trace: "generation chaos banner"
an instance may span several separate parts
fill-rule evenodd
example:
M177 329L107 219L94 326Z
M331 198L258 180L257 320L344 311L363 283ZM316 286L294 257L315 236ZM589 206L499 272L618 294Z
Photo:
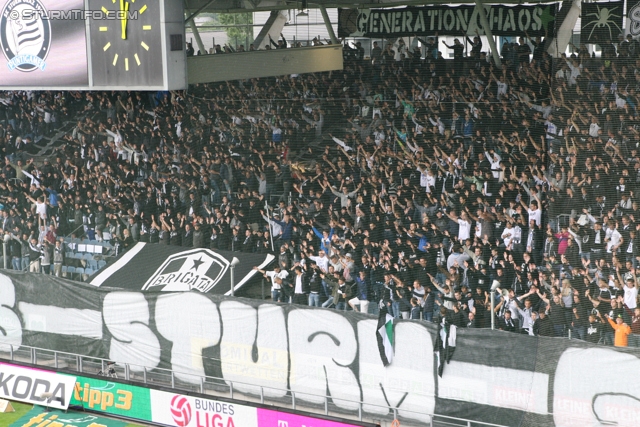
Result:
M454 35L484 33L477 7L469 5L454 7L446 5L433 6L375 9L339 9L339 37L394 37L420 35ZM519 36L527 33L531 36L555 36L555 19L558 9L558 3L522 6L485 5L485 10L492 34L499 36Z

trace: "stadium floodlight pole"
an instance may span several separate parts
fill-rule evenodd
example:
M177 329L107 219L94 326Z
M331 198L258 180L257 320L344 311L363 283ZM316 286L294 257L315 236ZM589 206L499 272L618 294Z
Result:
M231 296L234 296L235 280L235 266L239 264L240 260L236 257L234 257L231 262L230 265L230 276L231 292Z
M484 30L484 33L487 38L492 54L495 63L498 68L502 68L502 66L499 53L498 52L495 41L492 34L490 25L489 25L488 21L482 0L475 0L476 6L478 10L478 14L480 18L480 22Z

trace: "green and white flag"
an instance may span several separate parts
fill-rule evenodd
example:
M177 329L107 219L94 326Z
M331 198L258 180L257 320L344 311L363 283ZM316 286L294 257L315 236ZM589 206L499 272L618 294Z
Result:
M381 359L385 367L392 363L394 352L393 347L394 339L393 318L387 311L386 307L380 308L380 310L377 328L377 341Z

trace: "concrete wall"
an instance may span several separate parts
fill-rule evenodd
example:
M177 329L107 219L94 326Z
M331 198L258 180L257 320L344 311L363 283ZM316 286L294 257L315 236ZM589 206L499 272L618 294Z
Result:
M196 56L187 58L188 84L274 76L338 70L343 69L342 46L323 46L281 50L259 51L243 53Z

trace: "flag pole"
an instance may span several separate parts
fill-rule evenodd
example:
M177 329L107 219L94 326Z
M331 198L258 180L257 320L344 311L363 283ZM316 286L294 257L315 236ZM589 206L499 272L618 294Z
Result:
M267 201L265 201L265 207L267 214L267 218L269 219L268 224L269 224L269 228L271 244L272 252L275 252L274 246L273 235L273 227L271 221L273 220L270 218L269 211L269 205Z

